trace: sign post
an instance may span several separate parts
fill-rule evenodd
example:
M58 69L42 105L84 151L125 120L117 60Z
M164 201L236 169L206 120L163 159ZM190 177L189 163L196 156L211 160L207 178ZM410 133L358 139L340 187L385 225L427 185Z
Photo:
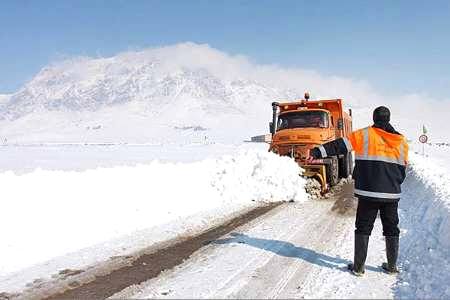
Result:
M422 134L419 138L419 142L422 143L422 153L423 157L425 155L424 152L424 146L425 144L428 140L428 136L426 134Z

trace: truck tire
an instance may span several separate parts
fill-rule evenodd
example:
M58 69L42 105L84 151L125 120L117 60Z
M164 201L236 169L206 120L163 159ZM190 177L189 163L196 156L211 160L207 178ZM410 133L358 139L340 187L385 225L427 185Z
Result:
M332 160L330 164L328 164L326 169L327 173L327 180L330 186L335 186L339 181L339 162L337 157L332 157Z
M339 178L346 178L350 175L352 167L352 162L351 153L347 153L349 154L345 154L342 158L339 159Z

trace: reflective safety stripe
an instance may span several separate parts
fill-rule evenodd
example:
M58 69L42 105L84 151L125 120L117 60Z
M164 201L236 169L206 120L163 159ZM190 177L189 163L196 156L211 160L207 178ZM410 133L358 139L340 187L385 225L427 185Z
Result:
M364 156L368 156L369 142L369 128L367 127L363 129L363 154Z
M326 151L324 147L321 145L318 147L320 151L321 152L322 158L326 158L328 156Z
M358 195L363 196L377 198L392 199L396 199L401 198L401 193L397 194L393 193L389 193L373 192L356 189L354 189L354 193Z
M395 158L378 155L369 155L369 127L365 127L367 128L362 129L363 133L363 154L356 154L355 159L355 160L376 161L380 161L389 163L393 163L405 166L405 150L404 143L403 141L400 145L400 156L399 158Z
M353 149L351 144L348 139L344 137L343 140L347 149L347 152L351 152Z
M405 150L404 143L403 140L400 144L400 155L399 160L403 163L400 163L404 165L405 163Z
M400 158L399 159L381 156L371 155L363 156L365 155L355 155L355 160L375 161L380 161L389 163L393 163L405 166L405 162L404 159Z

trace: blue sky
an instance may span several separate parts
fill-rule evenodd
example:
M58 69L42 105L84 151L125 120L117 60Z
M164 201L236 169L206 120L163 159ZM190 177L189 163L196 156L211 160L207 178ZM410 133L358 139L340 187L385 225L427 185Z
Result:
M439 98L449 98L450 90L450 1L269 1L265 0L243 1L224 0L206 1L117 1L74 0L70 1L46 1L2 0L0 6L0 93L13 92L29 80L44 66L50 62L72 55L107 56L126 50L165 45L188 41L208 44L227 53L246 55L254 62L315 70L323 74L348 77L365 80L383 93L392 95L408 93L422 93Z

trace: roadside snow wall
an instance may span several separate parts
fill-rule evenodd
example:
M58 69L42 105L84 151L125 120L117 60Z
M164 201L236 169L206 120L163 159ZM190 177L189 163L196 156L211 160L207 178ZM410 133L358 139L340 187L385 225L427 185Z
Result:
M0 227L1 244L0 251L0 293L5 286L12 286L9 274L60 256L66 257L62 263L72 261L72 265L64 267L79 268L102 259L108 259L110 255L120 255L122 247L138 244L139 239L144 242L143 247L148 246L148 236L140 237L146 229L159 225L166 238L173 238L178 231L192 231L195 226L209 226L213 220L219 219L226 213L256 206L257 202L286 201L291 200L302 201L308 199L304 189L305 180L299 176L300 168L292 160L275 155L266 151L246 150L236 154L194 163L161 163L157 161L133 167L102 168L80 172L52 171L37 170L20 176L11 172L0 173L2 192ZM180 220L184 220L184 228L170 226ZM91 251L85 251L79 256L78 250L92 246ZM128 243L118 242L126 234ZM101 242L103 251L94 248ZM26 279L16 276L18 282ZM48 269L34 275L52 271ZM26 272L31 277L31 269Z
M400 262L404 271L399 275L399 280L395 290L395 296L399 298L434 299L450 299L450 293L450 173L439 162L416 154L411 154L411 164L403 188L403 197L400 202L400 223L402 230L400 245Z

